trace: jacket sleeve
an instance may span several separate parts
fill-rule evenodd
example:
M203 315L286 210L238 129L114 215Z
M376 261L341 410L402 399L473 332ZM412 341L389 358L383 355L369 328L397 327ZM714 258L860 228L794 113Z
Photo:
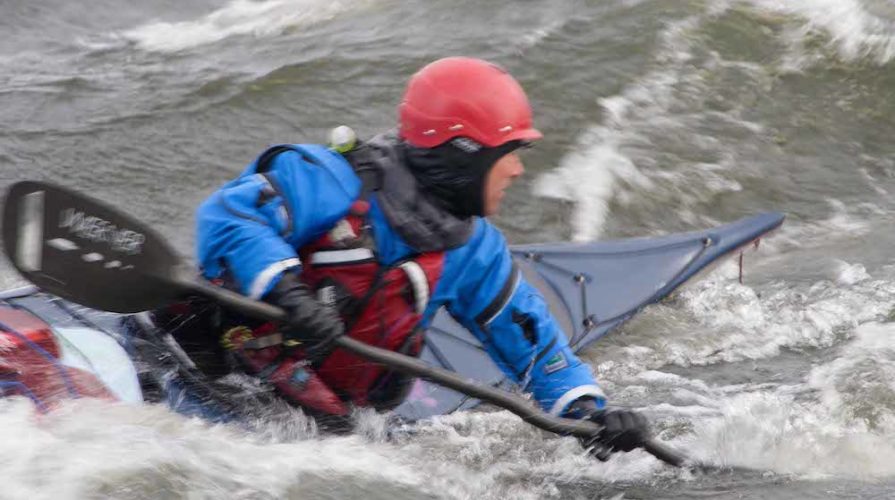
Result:
M296 249L321 235L347 214L350 204L359 194L360 182L347 162L339 155L321 146L309 145L295 145L274 156L264 172L257 172L257 159L236 179L223 186L200 205L196 213L198 259L205 277L211 279L227 275L234 279L241 292L254 298L259 298L272 288L284 270L300 265Z
M543 409L555 415L561 415L571 402L582 397L593 397L601 408L605 403L605 395L595 380L589 366L579 360L568 345L567 338L550 312L544 299L538 290L525 281L514 263L501 233L486 221L480 220L472 239L450 259L462 259L463 264L458 278L456 299L447 304L448 311L480 340L499 367L511 378L532 394Z

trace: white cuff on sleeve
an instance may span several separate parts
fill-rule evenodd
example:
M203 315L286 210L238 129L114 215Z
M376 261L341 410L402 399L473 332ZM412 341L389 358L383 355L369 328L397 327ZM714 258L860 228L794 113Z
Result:
M250 290L249 297L255 299L260 299L267 289L271 281L282 272L288 269L301 265L299 258L290 258L272 264L259 273L251 285Z
M568 391L557 399L549 412L551 415L558 416L573 402L581 397L590 396L597 398L601 398L605 400L606 396L600 387L596 385L582 385L574 388Z

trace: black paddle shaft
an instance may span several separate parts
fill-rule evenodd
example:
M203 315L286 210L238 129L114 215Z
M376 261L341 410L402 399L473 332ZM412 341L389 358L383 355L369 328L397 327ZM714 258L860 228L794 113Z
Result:
M166 243L161 237L132 218L104 204L65 188L35 181L25 181L12 185L5 199L2 230L5 252L20 273L40 288L65 299L91 308L122 313L131 313L153 309L190 294L199 294L258 318L273 321L283 321L285 317L283 310L205 282ZM536 427L558 434L591 437L602 429L591 421L562 418L544 413L524 398L428 364L418 359L372 346L344 336L336 340L337 345L364 358L404 373L430 381L510 411ZM676 466L687 465L688 461L678 453L653 440L644 443L644 449L666 463Z
M377 347L343 336L335 340L337 345L362 357L406 374L421 378L503 408L515 414L530 424L547 431L559 434L589 437L599 432L601 428L595 423L585 420L562 418L548 414L534 407L530 401L514 394L486 385L405 355ZM255 301L234 292L202 282L189 283L192 292L208 297L218 302L260 319L275 321L282 321L285 317L284 311L267 303ZM664 462L674 466L683 466L688 461L677 452L653 440L648 440L643 446L645 450Z

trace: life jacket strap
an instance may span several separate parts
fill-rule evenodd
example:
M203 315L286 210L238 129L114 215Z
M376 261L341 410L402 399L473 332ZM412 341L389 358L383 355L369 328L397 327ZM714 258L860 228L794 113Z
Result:
M400 268L406 275L413 290L413 296L415 303L415 313L422 314L425 310L428 304L430 296L429 286L427 277L421 266L416 261L407 261L400 264Z
M356 264L375 261L375 257L373 251L368 248L353 248L355 249L319 251L311 254L310 263L313 265L329 265Z

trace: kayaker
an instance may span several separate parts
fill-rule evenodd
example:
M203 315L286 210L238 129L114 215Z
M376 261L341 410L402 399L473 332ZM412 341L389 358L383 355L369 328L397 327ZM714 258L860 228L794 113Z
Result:
M647 420L635 411L610 407L589 366L577 359L539 292L525 281L513 263L502 233L484 217L497 214L506 189L525 170L517 152L543 137L533 126L528 98L516 80L499 66L477 59L453 56L428 64L411 77L399 107L398 129L359 143L347 128L339 128L331 146L303 144L275 146L262 153L239 177L220 188L197 211L198 257L204 276L281 307L289 318L287 325L245 325L235 320L224 327L224 341L247 370L271 382L282 396L318 418L347 417L354 406L391 409L403 400L411 380L331 345L340 334L415 357L421 351L423 332L441 306L482 342L497 365L551 414L592 420L605 427L600 434L581 442L603 460L613 451L631 451L649 436ZM275 337L286 342L266 342Z

